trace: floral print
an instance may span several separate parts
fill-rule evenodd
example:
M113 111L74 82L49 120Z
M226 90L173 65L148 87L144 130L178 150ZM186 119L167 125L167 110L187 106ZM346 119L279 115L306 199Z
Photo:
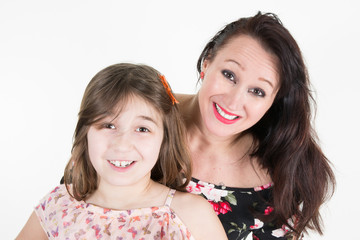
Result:
M73 199L67 192L65 185L60 185L42 199L39 204L35 209L44 230L50 239L84 240L89 239L102 239L129 240L134 239L139 240L152 239L157 240L164 239L168 240L187 239L194 239L189 231L170 206L175 190L170 190L164 206L144 208L129 210L113 210L97 206Z
M258 219L255 218L254 221L254 225L250 226L250 229L259 229L263 227L264 225L264 223Z
M191 193L202 195L208 200L213 207L217 215L227 213L228 211L232 211L232 209L230 205L230 201L233 205L236 205L236 200L234 196L231 191L227 191L222 189L217 189L214 184L210 184L203 182L199 181L196 183L192 181L191 181L187 187L187 191ZM223 198L224 200L221 199Z
M204 182L193 178L187 187L187 191L194 194L200 195L207 199L212 206L221 221L229 239L232 240L240 240L245 239L251 233L254 240L274 239L283 240L287 239L285 236L289 229L284 226L279 228L272 223L266 223L257 218L253 214L254 211L268 215L274 210L272 206L267 205L266 202L271 198L272 188L272 183L253 188L233 188L220 185L216 185Z
M213 208L215 211L217 215L222 214L224 214L228 212L228 211L232 211L230 204L227 202L218 202L208 201L212 204Z

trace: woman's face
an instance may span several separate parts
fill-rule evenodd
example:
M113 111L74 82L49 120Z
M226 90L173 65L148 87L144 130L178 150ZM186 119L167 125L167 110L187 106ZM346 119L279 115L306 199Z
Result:
M220 50L212 61L204 60L203 67L204 77L201 88L198 94L199 105L202 119L207 131L212 135L220 137L231 137L251 127L260 120L271 106L277 93L279 81L279 75L277 67L277 58L273 55L265 51L261 45L251 37L245 35L241 35L231 40Z

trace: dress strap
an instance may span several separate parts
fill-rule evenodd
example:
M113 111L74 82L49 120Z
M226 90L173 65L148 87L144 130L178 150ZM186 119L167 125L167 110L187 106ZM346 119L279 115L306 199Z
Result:
M165 202L165 206L166 206L170 207L171 203L176 191L175 189L170 189Z

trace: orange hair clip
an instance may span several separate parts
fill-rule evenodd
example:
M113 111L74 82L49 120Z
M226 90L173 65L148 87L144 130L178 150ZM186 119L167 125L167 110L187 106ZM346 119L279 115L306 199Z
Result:
M173 95L171 90L166 79L164 75L159 75L160 78L162 83L164 86L167 93L172 101L173 105L176 103L179 103Z

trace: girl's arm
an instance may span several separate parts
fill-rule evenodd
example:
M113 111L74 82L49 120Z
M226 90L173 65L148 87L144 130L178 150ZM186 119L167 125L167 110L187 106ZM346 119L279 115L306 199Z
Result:
M172 208L181 219L188 228L196 240L207 240L209 239L226 240L228 239L221 223L215 212L210 204L203 198L194 194L186 193L179 192L177 191L173 200L173 203L171 204Z
M48 238L45 232L40 224L40 222L34 210L27 222L17 237L16 240L47 240Z

